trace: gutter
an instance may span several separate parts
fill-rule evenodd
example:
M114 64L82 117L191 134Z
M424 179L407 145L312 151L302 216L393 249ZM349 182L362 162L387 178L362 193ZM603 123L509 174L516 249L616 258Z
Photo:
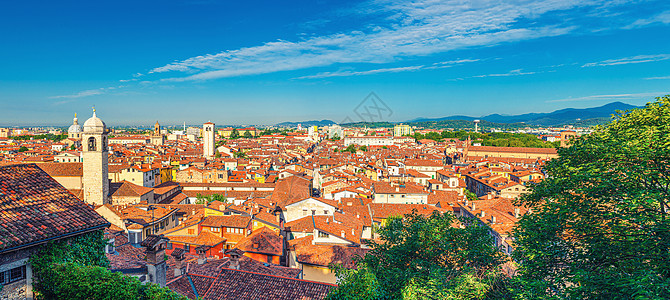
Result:
M9 248L0 251L0 255L1 254L18 250L46 243L53 240L65 238L85 233L97 230L98 229L110 227L111 223L107 222L107 223L94 227L65 234L53 237L43 240L33 242Z

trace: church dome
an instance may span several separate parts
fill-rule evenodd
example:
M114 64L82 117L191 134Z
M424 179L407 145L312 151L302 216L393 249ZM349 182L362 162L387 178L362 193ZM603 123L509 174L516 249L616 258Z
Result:
M68 129L68 133L81 133L82 131L82 130L81 126L77 124L72 124Z
M78 123L78 119L76 116L76 112L73 120L73 124L68 128L68 134L75 134L82 133L82 129L81 127Z
M97 117L95 111L94 111L92 117L87 120L84 124L84 132L89 133L89 132L104 133L106 129L106 125L105 124L102 120Z

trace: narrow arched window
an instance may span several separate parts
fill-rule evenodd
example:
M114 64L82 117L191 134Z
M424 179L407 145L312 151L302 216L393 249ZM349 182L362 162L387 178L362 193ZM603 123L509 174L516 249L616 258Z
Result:
M96 141L94 137L90 137L88 140L88 151L96 151Z

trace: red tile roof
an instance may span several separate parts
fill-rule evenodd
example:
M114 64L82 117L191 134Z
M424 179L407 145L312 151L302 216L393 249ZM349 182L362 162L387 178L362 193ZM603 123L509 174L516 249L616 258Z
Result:
M40 168L34 164L19 164L0 167L0 253L52 240L75 235L109 226L108 222L90 207L77 198Z
M323 299L335 285L304 280L275 276L245 271L229 269L222 269L207 291L202 298L215 300L218 299L235 299L239 300L254 299L292 300L296 299L307 300L312 300Z

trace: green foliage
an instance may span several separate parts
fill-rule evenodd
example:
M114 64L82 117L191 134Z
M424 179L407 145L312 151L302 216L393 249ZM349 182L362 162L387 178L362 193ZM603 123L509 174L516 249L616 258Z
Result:
M368 151L367 146L363 145L364 146L360 146L359 149L359 150L363 151L367 151L367 149Z
M225 203L229 202L228 201L227 199L228 198L223 195L219 194L213 194L206 196L203 195L199 193L196 196L196 204L208 204L214 201L219 201Z
M96 231L64 240L52 241L40 247L38 251L31 256L30 261L35 276L34 289L39 293L50 299L49 295L53 295L53 288L58 282L53 279L51 272L52 266L56 264L69 263L84 266L93 266L108 267L109 263L104 253L104 248L107 242L105 239L102 231Z
M253 138L254 136L247 130L246 130L243 135L244 138Z
M234 152L233 155L236 158L247 158L247 154L243 151L239 150L241 151Z
M518 280L523 287L523 298L588 299L670 299L670 218L668 209L670 178L670 97L665 96L641 109L617 114L614 121L606 126L598 127L594 133L575 140L571 147L558 149L559 158L551 161L546 167L548 178L532 187L531 192L519 201L534 211L522 218L514 231L516 242L515 259L521 263Z
M43 139L55 141L57 142L67 138L67 134L53 135L55 134L47 133L49 134L31 135L11 136L10 139L17 140L32 140L32 139L36 140Z
M473 223L468 219L461 220L463 228L453 226L457 221L453 215L435 212L427 217L413 213L401 217L393 217L386 220L386 226L377 229L381 242L370 241L371 250L359 262L355 270L333 268L340 279L338 288L334 289L327 299L503 299L508 297L505 286L506 282L500 271L500 266L505 260L504 255L493 245L493 241L486 228Z
M23 146L21 146L18 151L19 152L25 152L29 150L27 147Z
M112 272L103 267L95 266L84 266L72 263L54 265L49 272L49 274L54 285L50 288L51 294L44 294L45 299L70 299L74 300L81 299L144 299L149 300L168 299L183 300L187 299L186 297L175 293L167 288L161 288L155 284L142 284L137 278L123 275L117 272Z
M339 135L337 134L336 134L329 140L334 141L336 141L341 139Z
M231 133L229 137L232 139L236 139L240 137L238 130L235 128L234 128Z
M464 193L466 195L467 199L471 201L479 199L476 194L470 191L471 190L463 189L465 190Z
M286 129L281 129L275 128L273 129L269 129L261 132L260 135L267 135L278 134L287 135L285 134L289 131Z
M221 158L222 155L221 154L218 150L215 150L215 158Z
M345 149L341 151L345 152L356 153L357 149L355 145L352 144L350 145Z
M70 150L76 150L76 148L74 144L72 146L71 144Z

